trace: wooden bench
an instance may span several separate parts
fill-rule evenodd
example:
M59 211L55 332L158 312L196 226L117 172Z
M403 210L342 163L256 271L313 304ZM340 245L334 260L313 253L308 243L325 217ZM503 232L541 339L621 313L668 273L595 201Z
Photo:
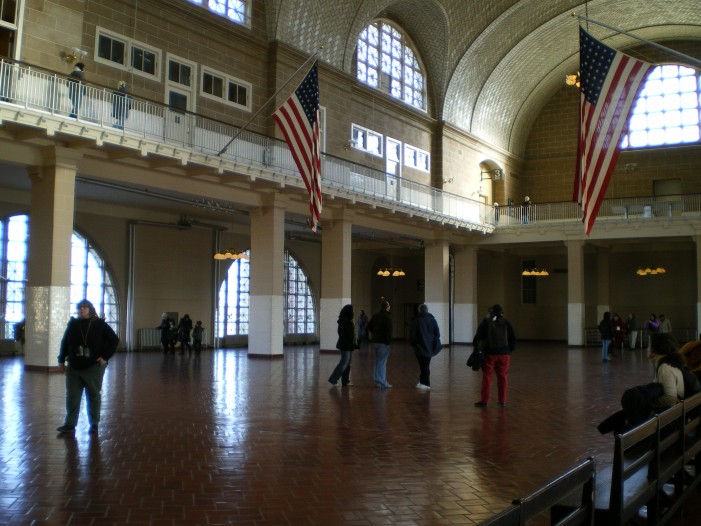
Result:
M594 497L596 470L594 459L590 457L548 483L543 487L520 499L514 500L510 507L482 522L479 526L523 526L546 512L551 512L551 522L560 526L574 526L593 525L594 513ZM569 504L557 517L552 511L565 501Z

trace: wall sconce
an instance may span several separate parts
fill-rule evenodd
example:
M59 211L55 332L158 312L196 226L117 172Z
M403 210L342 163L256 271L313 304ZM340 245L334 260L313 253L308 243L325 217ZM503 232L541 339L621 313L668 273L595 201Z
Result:
M571 86L575 86L580 89L580 74L578 71L577 73L573 73L565 75L565 81L566 85Z
M357 146L357 141L353 140L348 140L344 145L344 150L348 151L349 149L354 148Z
M79 48L73 48L73 50L68 52L61 52L60 56L65 62L69 64L73 64L81 58L87 57L88 52L83 50Z
M489 179L494 180L502 180L503 178L503 170L499 168L498 168L487 171L482 171L481 174L481 180ZM487 177L483 177L484 174L487 174Z
M454 177L451 177L447 179L443 179L443 184L448 184L453 182L454 181Z

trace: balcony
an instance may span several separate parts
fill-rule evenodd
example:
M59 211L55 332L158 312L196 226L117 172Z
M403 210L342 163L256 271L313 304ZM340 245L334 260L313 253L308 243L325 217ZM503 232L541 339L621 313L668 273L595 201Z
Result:
M227 173L226 183L240 177L242 181L266 181L279 187L292 186L306 192L287 145L282 141L244 130L232 144L226 146L239 131L237 127L133 96L123 127L116 128L113 114L114 90L83 83L82 100L75 117L71 117L70 82L62 75L28 65L2 60L0 64L0 118L3 123L40 129L50 138L58 134L78 138L99 148L107 144L130 152L132 156L163 159L162 163L192 168L194 172L222 177ZM581 210L572 202L535 204L526 209L519 205L495 207L325 154L322 159L322 189L325 195L350 201L459 229L487 234L530 229L558 224L581 228ZM603 200L595 228L608 221L630 224L642 221L656 222L660 219L673 220L694 215L697 220L701 210L701 197L697 195L674 196Z

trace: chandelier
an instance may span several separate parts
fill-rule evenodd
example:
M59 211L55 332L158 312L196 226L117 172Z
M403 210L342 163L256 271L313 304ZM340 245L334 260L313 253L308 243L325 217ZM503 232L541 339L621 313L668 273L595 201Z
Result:
M224 251L219 251L212 256L216 260L224 260L228 259L232 260L245 259L249 259L249 256L243 251L229 248Z
M571 86L576 86L578 89L580 86L580 74L578 71L577 73L573 73L565 75L565 81L566 85Z
M647 265L649 266L644 266L637 269L636 274L640 276L657 275L666 274L666 269L661 266L653 266Z
M533 276L534 277L543 277L548 276L550 275L549 271L545 269L540 269L534 268L532 269L524 269L521 274L522 276L529 277Z
M406 275L402 268L380 268L377 273L377 276L384 277L402 277Z

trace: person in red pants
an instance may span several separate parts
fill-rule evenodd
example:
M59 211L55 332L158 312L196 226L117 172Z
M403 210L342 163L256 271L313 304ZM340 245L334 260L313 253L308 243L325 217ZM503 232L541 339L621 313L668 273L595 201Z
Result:
M478 345L481 340L485 351L484 362L482 368L482 380L480 394L480 400L473 405L485 409L489 404L493 371L496 372L498 396L498 405L503 408L507 405L508 375L511 353L515 350L516 336L511 323L503 315L503 308L498 303L490 308L490 315L481 322L473 340L473 345Z

